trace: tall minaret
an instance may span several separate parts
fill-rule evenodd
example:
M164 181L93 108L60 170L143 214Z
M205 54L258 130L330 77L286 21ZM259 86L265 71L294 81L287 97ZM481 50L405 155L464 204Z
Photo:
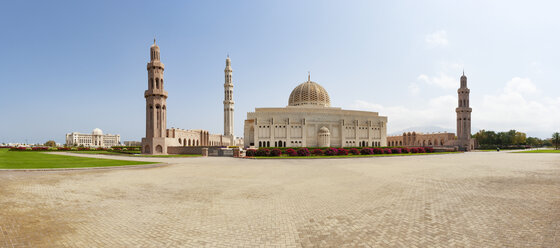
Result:
M226 61L226 66L224 71L225 75L224 92L224 102L223 100L224 108L224 136L230 137L233 145L234 131L234 110L233 91L232 74L231 61L228 54Z
M154 43L150 48L150 62L147 63L148 79L148 88L145 92L144 95L146 99L146 136L143 140L143 153L154 154L166 154L167 148L165 144L166 130L166 101L168 94L164 89L164 81L163 79L164 65L160 60L160 50L154 38Z
M470 91L467 87L467 77L465 76L463 70L463 74L460 79L460 87L458 90L458 107L456 108L457 118L457 135L460 149L465 150L470 150L471 128L471 116L472 108L469 107L469 97Z

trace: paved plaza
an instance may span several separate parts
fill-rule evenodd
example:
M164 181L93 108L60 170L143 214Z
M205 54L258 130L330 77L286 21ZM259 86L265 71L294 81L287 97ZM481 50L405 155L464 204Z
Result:
M472 152L461 154L343 159L292 159L258 160L213 157L207 158L129 158L140 160L165 162L164 167L36 172L0 171L0 247L560 247L560 154L524 154L488 152ZM109 157L102 155L82 155L86 156Z

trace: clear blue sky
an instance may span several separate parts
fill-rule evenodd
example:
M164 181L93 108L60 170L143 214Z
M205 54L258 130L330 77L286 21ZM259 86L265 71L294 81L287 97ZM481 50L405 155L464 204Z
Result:
M165 76L168 99L168 127L209 130L214 133L223 133L223 72L226 55L230 55L234 71L235 129L237 137L243 135L243 119L256 107L281 107L286 105L291 90L305 80L310 70L312 80L324 85L335 107L376 111L389 118L389 133L416 126L433 126L454 130L455 124L456 90L463 67L468 77L471 94L473 129L520 130L533 136L548 137L554 131L560 131L560 88L557 74L560 67L560 26L559 3L552 1L443 1L7 1L2 3L0 47L2 47L1 72L0 142L44 142L50 138L63 143L65 134L72 131L87 132L99 127L106 133L120 133L123 140L140 140L144 135L145 121L143 92L147 86L146 64L149 58L149 48L155 35L161 50L161 58L166 67Z

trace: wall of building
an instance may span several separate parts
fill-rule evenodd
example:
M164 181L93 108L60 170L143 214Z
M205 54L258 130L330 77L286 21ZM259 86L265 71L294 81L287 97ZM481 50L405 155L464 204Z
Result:
M451 146L455 146L456 141L456 137L454 133L424 133L408 132L398 136L387 136L387 142L388 146L403 146L407 147L414 146L429 146L438 147Z
M379 115L374 112L343 110L339 108L300 108L289 107L285 108L278 108L258 109L254 112L248 113L244 128L245 134L245 147L315 147L319 146L319 139L318 135L319 131L323 126L329 130L330 146L343 147L370 146L384 146L386 143L386 126L387 118Z

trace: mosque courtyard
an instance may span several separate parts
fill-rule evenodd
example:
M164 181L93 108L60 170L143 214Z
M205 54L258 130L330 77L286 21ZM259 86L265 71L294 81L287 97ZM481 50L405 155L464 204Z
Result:
M345 247L560 247L560 154L524 154L499 152L469 152L471 153L419 156L358 158L342 159L239 159L219 157L177 158L125 158L131 160L166 162L166 165L101 169L53 171L0 171L0 247ZM82 155L77 156L112 157L105 155Z

